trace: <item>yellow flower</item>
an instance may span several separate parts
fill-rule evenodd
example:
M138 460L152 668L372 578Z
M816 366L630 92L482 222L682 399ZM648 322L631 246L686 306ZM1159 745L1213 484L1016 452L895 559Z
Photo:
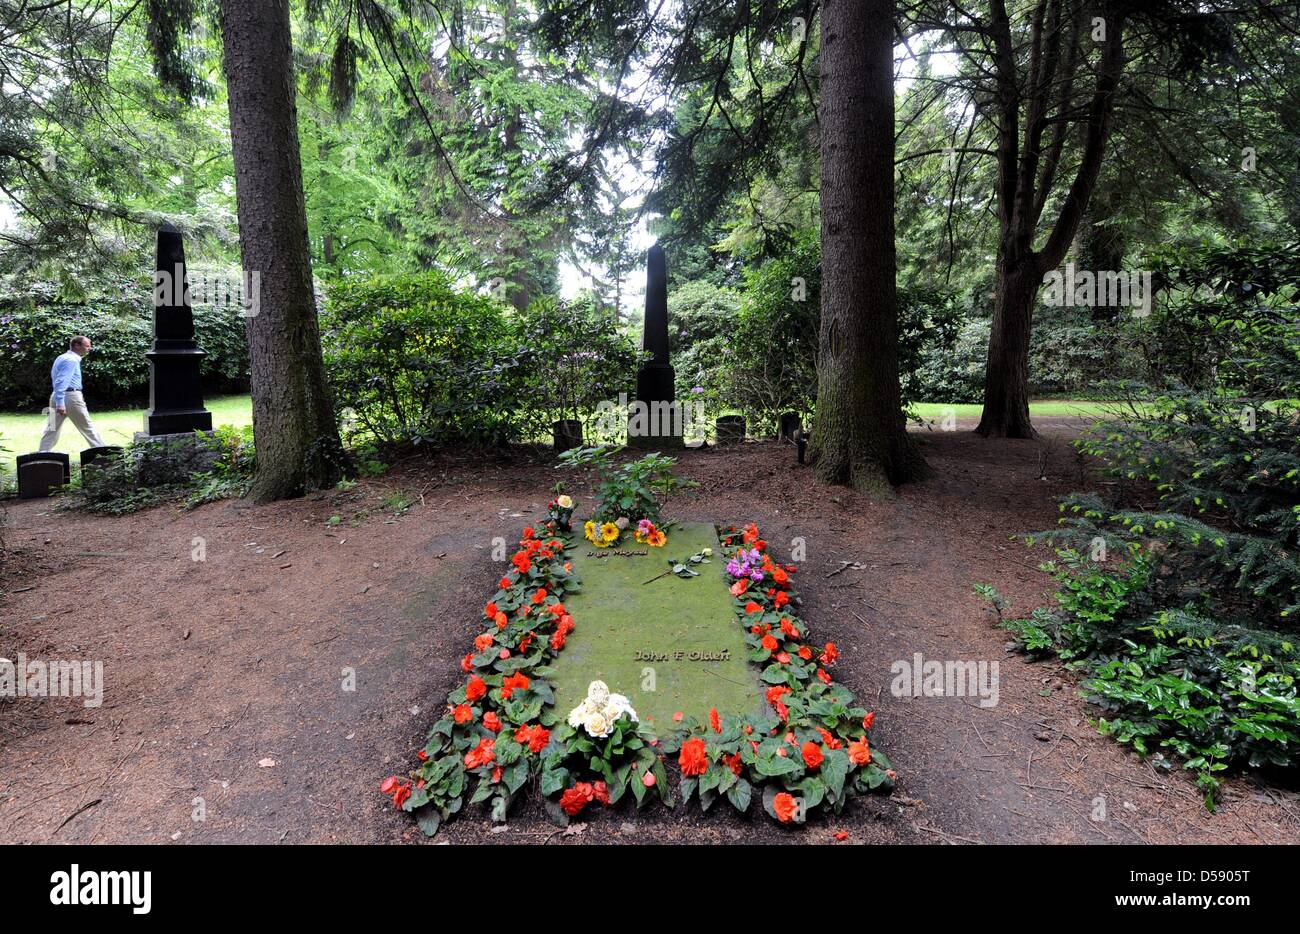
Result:
M600 531L601 536L605 543L612 543L618 539L620 531L615 523L607 522L601 526Z
M599 546L600 542L596 536L597 528L595 521L587 520L584 525L584 534L586 539Z
M570 509L573 505L573 500L567 495L560 495L557 500L557 505L564 509Z

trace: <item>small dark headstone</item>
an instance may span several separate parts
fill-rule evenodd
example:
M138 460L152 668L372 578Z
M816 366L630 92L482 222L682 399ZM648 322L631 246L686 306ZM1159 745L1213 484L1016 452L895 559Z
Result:
M83 471L100 459L112 459L120 455L123 449L121 446L108 445L89 448L82 451L80 455L80 463Z
M583 446L583 426L581 420L569 419L564 419L553 422L553 445L556 453Z
M794 442L796 436L802 427L801 416L795 412L783 412L779 417L778 440Z
M62 465L63 477L63 483L69 483L71 479L70 457L67 453L51 451L47 452L36 452L16 455L16 468L20 467L26 463L36 461L57 461Z
M746 436L746 423L743 416L735 415L719 416L715 422L716 438L719 445L731 443L743 443Z
M54 458L47 460L27 460L17 466L17 473L19 498L24 499L40 498L49 496L52 489L64 485L64 464Z

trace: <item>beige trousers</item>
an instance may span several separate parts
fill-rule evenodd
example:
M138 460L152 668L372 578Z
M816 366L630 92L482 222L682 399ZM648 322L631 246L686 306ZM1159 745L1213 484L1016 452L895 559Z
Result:
M44 433L41 439L38 450L42 452L52 451L58 440L65 419L71 420L90 446L99 447L105 444L93 425L81 391L65 391L65 405L66 415L60 415L56 409L54 396L52 393L49 402L49 415Z

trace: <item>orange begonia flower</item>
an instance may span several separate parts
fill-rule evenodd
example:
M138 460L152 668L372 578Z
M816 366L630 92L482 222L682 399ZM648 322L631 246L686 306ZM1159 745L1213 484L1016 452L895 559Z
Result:
M851 762L855 765L860 766L864 766L870 763L871 759L871 755L867 739L864 737L860 740L850 742L848 748L848 755Z
M698 776L704 774L708 767L705 741L698 737L694 737L683 743L680 751L678 763L684 776Z

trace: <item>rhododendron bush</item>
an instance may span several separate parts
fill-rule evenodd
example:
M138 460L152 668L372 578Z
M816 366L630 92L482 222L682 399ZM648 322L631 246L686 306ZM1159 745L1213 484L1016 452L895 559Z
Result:
M550 666L579 622L565 609L564 596L579 587L566 553L571 539L551 522L541 532L526 527L510 568L483 611L483 629L459 664L465 679L448 695L445 713L433 726L415 767L405 779L390 775L380 786L398 808L415 814L428 835L468 805L486 804L494 821L504 821L514 799L535 778L553 820L563 824L592 806L613 807L630 791L639 808L653 799L675 807L668 767L676 767L682 803L696 800L706 812L722 796L741 813L750 811L757 791L764 812L781 823L800 823L818 807L839 813L852 795L891 788L894 776L889 761L868 739L875 715L855 703L852 693L829 675L840 653L831 642L817 647L792 609L800 603L791 583L797 568L774 562L754 525L720 531L735 613L764 686L765 712L741 716L712 710L706 724L677 713L672 726L660 732L639 720L627 699L597 680L590 685L586 699L565 716L555 710Z

